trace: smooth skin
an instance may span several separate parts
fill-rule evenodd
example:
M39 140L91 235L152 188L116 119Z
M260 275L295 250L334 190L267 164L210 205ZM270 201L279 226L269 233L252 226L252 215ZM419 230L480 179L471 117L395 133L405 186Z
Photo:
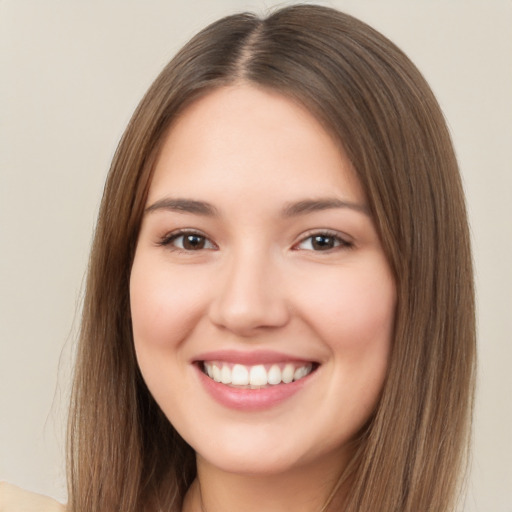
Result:
M320 124L303 106L280 94L243 83L214 90L190 105L169 130L158 158L147 201L132 270L130 287L134 340L138 363L149 389L172 424L197 453L198 477L189 491L183 509L187 511L319 511L352 453L350 442L374 411L385 378L393 330L396 299L395 285L363 193L349 159ZM221 350L254 354L260 351L274 351L319 365L305 380L300 390L285 400L258 411L234 409L216 401L206 392L197 360L203 353Z

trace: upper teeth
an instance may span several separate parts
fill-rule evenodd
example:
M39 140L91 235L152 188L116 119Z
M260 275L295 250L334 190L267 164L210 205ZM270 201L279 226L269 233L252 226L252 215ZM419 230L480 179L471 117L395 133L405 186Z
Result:
M262 364L251 366L247 366L240 364L231 364L223 362L204 362L204 369L206 374L211 378L217 382L239 386L257 386L276 385L281 383L289 383L300 379L309 374L312 370L312 364L310 363L301 365L290 363L283 365L274 364L266 367Z

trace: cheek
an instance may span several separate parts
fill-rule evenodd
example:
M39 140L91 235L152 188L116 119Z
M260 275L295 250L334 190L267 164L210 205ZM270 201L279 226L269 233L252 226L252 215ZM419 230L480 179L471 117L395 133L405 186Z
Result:
M130 302L134 340L136 348L144 345L163 350L179 345L193 327L202 309L201 292L205 294L198 279L190 279L187 273L169 272L152 262L147 262L136 257L132 269L130 281Z
M340 297L339 308L332 313L339 319L337 323L337 330L342 333L345 329L350 336L346 338L357 349L371 348L378 344L384 344L391 339L393 328L396 302L394 286L391 282L381 283L377 286L371 283L364 285L347 286L347 293Z
M345 269L328 284L320 279L309 293L309 323L327 346L331 354L331 363L328 368L331 376L329 392L332 399L344 413L344 420L356 432L368 418L375 407L386 377L393 333L396 302L395 285L386 267L374 269L366 267L360 273L355 269Z
M303 310L307 312L310 321L329 344L332 350L343 350L348 354L353 351L355 356L364 355L365 351L388 345L393 331L396 301L395 285L391 277L384 269L378 271L350 269L342 269L338 276L322 278L310 283L309 289L303 292Z
M184 272L169 272L167 264L143 253L135 256L130 279L130 301L134 346L139 367L146 384L154 398L166 414L178 407L182 396L186 396L185 382L188 365L182 363L187 360L185 340L196 327L202 312L201 289L204 296L204 289L198 280Z

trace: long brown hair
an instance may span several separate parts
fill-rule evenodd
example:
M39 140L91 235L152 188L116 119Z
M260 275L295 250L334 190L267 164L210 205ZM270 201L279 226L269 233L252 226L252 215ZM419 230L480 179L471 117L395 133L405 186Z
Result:
M327 7L298 5L278 10L264 20L248 13L231 16L212 24L193 38L163 70L136 110L119 145L105 187L90 260L69 423L69 505L72 512L180 510L184 494L195 475L195 455L158 408L140 376L134 354L129 308L129 277L152 169L164 134L178 114L197 97L217 87L240 81L275 90L304 104L346 150L359 177L396 282L398 298L395 332L388 374L378 406L357 440L358 450L344 477L352 484L341 509L345 512L447 512L453 510L467 453L472 408L475 358L474 298L468 228L463 193L450 136L438 104L420 72L396 46L366 24Z

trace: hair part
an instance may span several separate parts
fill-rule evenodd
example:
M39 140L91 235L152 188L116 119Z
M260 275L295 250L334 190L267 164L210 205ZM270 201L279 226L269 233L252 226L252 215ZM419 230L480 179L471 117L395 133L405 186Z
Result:
M90 258L68 432L70 510L74 512L169 510L179 512L186 491L195 476L195 454L174 429L148 391L138 369L132 339L129 297L130 272L153 168L166 132L180 113L197 98L218 87L241 82L270 89L296 100L310 110L348 154L363 188L396 283L398 298L393 345L385 387L373 416L358 435L356 455L339 482L350 481L350 491L339 507L346 512L378 510L384 512L453 511L469 444L475 368L475 330L472 267L463 190L450 137L443 115L428 85L414 65L392 42L362 22L327 7L299 5L278 10L263 20L251 14L234 15L215 22L192 39L163 70L137 108L116 151L105 188ZM334 491L329 507L337 506Z

